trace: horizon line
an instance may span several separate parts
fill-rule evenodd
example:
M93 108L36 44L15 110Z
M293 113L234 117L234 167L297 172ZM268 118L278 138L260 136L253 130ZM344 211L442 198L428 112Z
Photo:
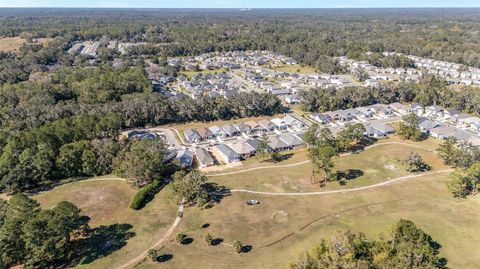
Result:
M80 6L76 7L60 6L54 6L50 7L42 6L0 6L0 9L16 8L21 9L29 9L34 8L51 9L55 8L64 9L79 9L83 8L90 9L196 9L200 10L211 9L221 9L225 10L234 9L249 9L253 10L272 9L282 9L286 10L293 9L420 9L431 8L436 9L457 8L464 9L471 8L480 9L480 5L478 6L413 6L400 6L396 7L384 6L373 6L369 7L353 6L326 7L244 7L207 7L203 8L199 7L132 7L128 6L122 7L112 7L90 6Z

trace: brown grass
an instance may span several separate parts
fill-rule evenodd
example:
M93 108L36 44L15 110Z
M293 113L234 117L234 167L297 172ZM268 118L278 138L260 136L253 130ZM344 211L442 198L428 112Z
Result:
M0 51L5 51L9 52L14 51L18 51L22 45L26 44L26 39L25 39L18 37L2 37L4 38L0 38ZM49 44L53 39L54 38L39 38L33 40L34 42L32 43L39 43L45 45L45 46Z

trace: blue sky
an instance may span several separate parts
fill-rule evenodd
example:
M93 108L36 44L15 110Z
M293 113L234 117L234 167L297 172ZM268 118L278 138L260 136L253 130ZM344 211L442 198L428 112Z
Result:
M354 7L362 8L375 7L480 7L480 0L458 0L454 1L450 0L391 0L387 1L373 0L148 0L144 1L134 0L0 0L0 7L112 7L116 8L120 7L143 8L237 8L241 7L260 8L331 8Z

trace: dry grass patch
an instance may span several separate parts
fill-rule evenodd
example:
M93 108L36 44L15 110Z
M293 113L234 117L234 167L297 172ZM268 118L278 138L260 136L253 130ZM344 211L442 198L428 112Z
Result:
M0 38L0 51L8 51L6 52L14 51L18 51L22 45L26 44L26 39L18 37L2 37L4 38ZM54 38L36 38L38 39L33 39L34 43L39 43L44 45L48 45L53 39Z

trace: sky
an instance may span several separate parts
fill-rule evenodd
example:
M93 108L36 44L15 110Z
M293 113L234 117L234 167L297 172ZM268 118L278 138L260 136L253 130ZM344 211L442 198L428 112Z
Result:
M376 0L143 0L145 1L137 0L0 0L0 7L80 7L123 8L240 8L244 7L253 8L354 8L391 7L480 7L480 0L390 0L386 1Z

